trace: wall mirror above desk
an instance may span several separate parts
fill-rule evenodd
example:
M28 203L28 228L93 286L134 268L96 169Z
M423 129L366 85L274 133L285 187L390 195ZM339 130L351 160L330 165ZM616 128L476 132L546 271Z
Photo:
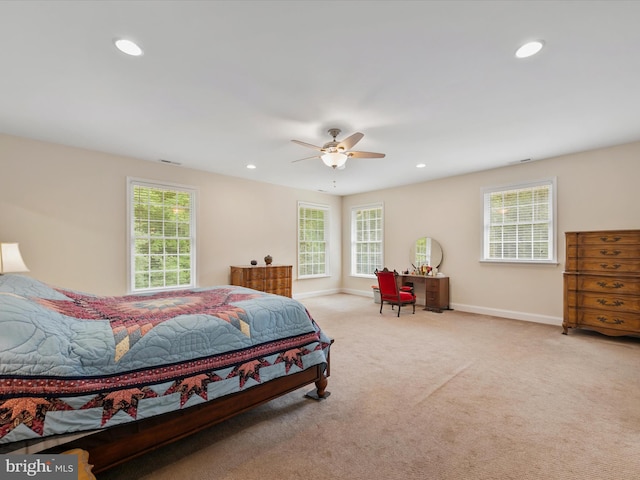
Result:
M426 265L437 268L440 266L443 258L443 251L441 245L433 238L425 236L418 239L416 241L412 247L411 252L411 262L418 270L422 265Z

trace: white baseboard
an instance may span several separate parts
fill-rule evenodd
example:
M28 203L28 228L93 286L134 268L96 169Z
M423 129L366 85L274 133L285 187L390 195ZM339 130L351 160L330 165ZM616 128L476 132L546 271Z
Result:
M373 290L373 289L368 290L370 291L365 291L349 289L341 289L341 293L342 293L361 296L372 298L374 297Z
M474 313L531 322L558 326L562 326L562 318L525 312L507 310L460 304L452 304L449 306L454 310L471 313ZM326 291L310 292L293 296L297 299L340 293L355 295L373 298L373 291L367 291L348 289L335 289Z
M556 317L525 312L497 309L461 304L451 304L450 307L455 310L499 317L545 324L552 325L561 326L563 321L561 317Z
M298 300L306 298L336 294L341 293L345 293L340 289L330 289L328 290L317 291L311 292L307 292L295 294L294 293L293 298ZM370 295L373 296L373 294Z

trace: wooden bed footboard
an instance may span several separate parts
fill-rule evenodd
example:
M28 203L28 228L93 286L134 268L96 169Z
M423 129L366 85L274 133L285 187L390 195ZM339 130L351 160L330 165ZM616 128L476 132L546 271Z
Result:
M81 449L89 452L89 462L93 467L93 473L99 473L120 464L200 431L304 386L315 383L316 391L307 395L313 398L326 398L330 393L326 392L327 378L330 373L328 356L327 364L313 366L305 370L260 384L243 391L232 394L195 406L130 423L119 425L47 450L50 453L59 453L72 449Z

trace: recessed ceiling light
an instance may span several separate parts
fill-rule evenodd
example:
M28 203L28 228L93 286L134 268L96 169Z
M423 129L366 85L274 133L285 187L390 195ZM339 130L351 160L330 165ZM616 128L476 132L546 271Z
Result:
M257 168L256 165L252 164L250 164L246 165L246 168L249 169L255 169Z
M538 53L542 49L544 45L543 41L537 40L539 41L535 41L529 42L523 45L517 50L515 54L517 58L524 58L532 56Z
M124 39L118 39L114 41L115 45L119 50L128 55L135 56L139 56L143 55L143 51L137 44L130 40Z
M426 166L426 164L424 163L420 163L416 165L416 168L425 168Z

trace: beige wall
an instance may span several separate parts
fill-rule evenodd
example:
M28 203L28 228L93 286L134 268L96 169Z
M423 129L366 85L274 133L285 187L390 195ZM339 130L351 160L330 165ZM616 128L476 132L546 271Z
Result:
M203 286L228 283L229 266L272 255L275 263L292 264L296 274L296 207L299 200L327 204L331 209L331 278L294 281L293 289L295 297L339 291L369 295L375 279L350 277L350 207L382 201L385 209L385 265L402 271L410 265L409 253L414 239L427 234L440 242L445 252L441 270L450 277L452 306L456 309L559 324L562 316L562 279L565 231L605 229L640 229L640 195L637 185L640 174L640 142L413 185L340 198L324 194L275 186L145 161L8 136L0 135L0 241L18 241L32 276L55 285L101 294L126 294L126 180L128 176L195 186L198 190L198 284ZM558 265L511 265L479 263L482 227L481 188L523 182L556 176L558 188Z
M431 236L441 243L444 253L441 270L450 277L451 301L455 309L555 324L561 323L563 303L564 231L608 229L640 229L640 142L605 149L586 152L413 185L345 197L343 204L343 231L348 232L350 213L353 206L383 201L385 212L385 265L400 271L410 266L410 249L413 241L421 236ZM558 265L510 265L480 262L482 234L482 207L481 188L521 183L556 176L558 192ZM371 291L372 280L350 277L349 237L343 237L343 289L353 293Z
M265 255L271 254L276 264L292 264L296 277L297 233L297 201L306 201L329 205L332 231L331 244L337 248L331 259L331 278L294 280L293 291L296 296L311 292L336 292L341 285L341 198L321 193L288 188L196 171L190 169L8 136L0 134L0 242L18 241L31 276L54 285L98 294L119 295L127 292L126 197L127 177L171 182L194 187L198 189L197 238L197 263L198 285L203 286L229 283L229 265L244 265L255 259L262 263Z

